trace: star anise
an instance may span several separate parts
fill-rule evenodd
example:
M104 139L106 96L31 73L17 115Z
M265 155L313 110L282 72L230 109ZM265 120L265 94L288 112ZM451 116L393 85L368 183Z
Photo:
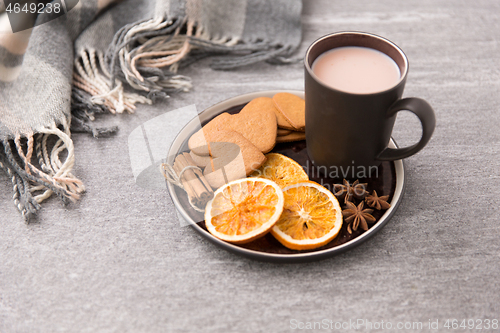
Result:
M357 180L351 184L347 180L343 179L343 184L334 184L334 193L337 198L344 198L344 203L352 201L352 198L355 197L359 199L362 199L369 193L366 191L367 183L359 183L359 180Z
M357 230L359 226L366 231L368 230L368 223L373 223L377 220L370 214L373 212L373 209L364 209L364 202L362 201L357 207L351 202L346 202L347 208L342 211L345 222L349 223L347 230L351 235L352 232Z
M391 206L387 201L389 197L389 195L379 197L374 189L373 194L369 195L365 198L366 203L371 207L377 209L377 210L386 209L390 208Z

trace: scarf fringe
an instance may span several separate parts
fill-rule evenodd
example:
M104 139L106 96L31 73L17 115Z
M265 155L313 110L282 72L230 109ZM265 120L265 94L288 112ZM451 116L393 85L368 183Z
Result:
M75 202L85 190L84 184L71 173L75 162L73 142L70 137L69 126L65 120L60 130L55 124L49 127L40 129L36 135L32 133L23 138L19 135L12 140L2 139L3 150L0 154L0 168L4 170L11 179L13 186L13 197L14 203L28 224L40 208L40 203L55 194L60 198L65 205L71 202ZM49 148L48 138L54 135L56 139L55 143ZM60 159L64 155L63 161Z
M81 52L75 62L75 69L73 79L74 90L72 111L80 114L80 123L84 123L88 120L93 120L93 114L84 115L82 109L92 110L100 106L112 113L134 112L136 103L144 103L151 104L157 98L168 98L169 93L188 90L192 88L191 78L177 74L178 69L207 56L220 55L210 64L213 69L225 70L265 61L275 64L284 64L298 61L289 57L294 51L294 47L283 45L273 45L266 41L260 40L243 43L238 38L210 36L202 26L193 20L186 17L170 20L159 17L154 19L136 22L122 27L115 35L105 55L95 50L86 50ZM96 135L97 131L84 124L81 129ZM129 92L124 85L131 89L136 92Z
M122 113L125 111L132 113L136 110L135 103L143 103L152 104L151 99L137 94L124 91L121 81L116 79L112 80L111 75L107 70L104 64L104 56L102 52L98 52L94 50L81 52L75 63L75 70L73 76L73 83L74 89L86 92L92 96L89 104L98 105L102 105L108 109L111 113Z

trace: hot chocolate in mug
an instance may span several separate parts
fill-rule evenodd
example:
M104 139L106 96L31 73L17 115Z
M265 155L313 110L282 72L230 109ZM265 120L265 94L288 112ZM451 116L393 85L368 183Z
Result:
M315 166L319 167L348 169L354 167L367 169L377 167L382 161L403 159L420 151L427 143L431 137L435 127L435 117L433 109L425 100L418 98L402 98L408 72L408 59L402 50L392 42L380 36L361 32L340 32L324 36L315 41L307 50L304 61L305 69L305 106L307 151ZM418 117L422 125L422 136L419 142L409 147L393 149L388 147L397 112L404 110L410 111Z

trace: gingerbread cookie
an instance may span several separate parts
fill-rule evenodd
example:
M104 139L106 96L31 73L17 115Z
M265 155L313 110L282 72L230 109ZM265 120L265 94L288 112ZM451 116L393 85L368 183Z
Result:
M278 136L276 140L278 144L279 143L290 142L305 140L306 138L305 133L303 132L291 132L290 134L283 136Z
M286 129L280 128L278 128L277 133L278 138L280 136L284 136L289 134L293 132L294 131Z
M210 164L211 159L210 155L199 155L197 154L193 151L191 151L190 154L191 157L197 166L204 168ZM205 147L197 147L198 151L209 151L208 146L207 144Z
M265 162L266 158L263 153L248 140L240 134L233 131L222 130L211 132L207 138L208 142L208 149L210 153L211 161L205 168L204 175L207 180L213 188L217 188L229 181L245 177L258 168Z
M275 114L273 110L274 106L271 99L267 98L256 98L250 102L241 110L239 114L231 115L227 113L223 113L213 119L200 130L191 136L188 142L189 147L196 155L205 156L209 154L206 145L206 137L211 135L212 132L216 131L227 130L239 133L257 147L261 152L266 153L272 150L276 142L277 128L277 122Z
M305 128L305 101L301 98L292 94L288 93L276 93L272 99L274 104L277 109L291 125L296 131L303 131Z

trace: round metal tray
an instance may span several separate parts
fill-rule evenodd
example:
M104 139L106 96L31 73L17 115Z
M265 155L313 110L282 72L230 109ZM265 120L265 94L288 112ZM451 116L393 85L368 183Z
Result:
M203 216L189 206L185 192L168 183L167 187L174 204L184 219L199 233L217 246L234 253L258 260L274 262L304 262L322 259L344 252L366 241L376 234L391 218L397 209L402 199L405 185L405 173L403 160L391 162L384 162L381 166L382 174L376 179L364 179L369 182L368 190L375 189L379 195L390 195L389 200L391 207L383 212L375 211L374 215L378 212L377 220L367 231L347 234L344 225L340 234L332 242L319 249L306 251L296 251L287 249L279 243L269 234L258 240L248 244L236 245L223 241L215 237L207 231L204 225ZM242 106L258 96L270 97L279 92L288 92L304 98L304 91L294 91L272 90L251 93L237 96L213 105L199 114L199 119L194 119L187 124L176 137L169 150L167 162L171 164L177 154L187 150L187 141L192 134L199 129L200 121L202 125L223 112L237 113ZM278 144L272 151L282 153L302 163L307 159L306 141L292 143ZM388 146L394 148L398 147L392 138Z

